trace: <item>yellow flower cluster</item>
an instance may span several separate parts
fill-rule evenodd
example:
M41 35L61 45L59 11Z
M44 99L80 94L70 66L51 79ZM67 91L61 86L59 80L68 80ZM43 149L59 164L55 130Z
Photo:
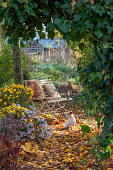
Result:
M20 100L24 98L27 99L31 99L34 94L34 91L26 86L24 88L24 86L20 84L16 85L14 84L12 85L4 87L6 88L1 88L0 91L0 106L2 103L2 107L6 106L8 102L9 101L13 101L19 99L20 99Z
M14 114L18 116L19 118L21 115L25 116L25 113L23 112L27 111L27 109L23 107L19 106L16 106L15 103L11 103L13 104L7 107L3 107L0 111L0 118L5 117L9 114Z

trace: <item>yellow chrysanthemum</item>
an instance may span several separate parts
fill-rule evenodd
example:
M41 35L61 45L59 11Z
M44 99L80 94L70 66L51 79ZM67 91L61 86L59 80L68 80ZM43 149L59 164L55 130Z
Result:
M8 100L12 97L8 96Z
M25 111L27 111L27 109L25 108L22 109Z
M25 116L25 113L23 112L22 111L21 115Z
M6 106L7 104L7 102L2 103Z
M0 103L2 103L2 99L0 99Z
M7 92L7 89L4 89L3 92Z

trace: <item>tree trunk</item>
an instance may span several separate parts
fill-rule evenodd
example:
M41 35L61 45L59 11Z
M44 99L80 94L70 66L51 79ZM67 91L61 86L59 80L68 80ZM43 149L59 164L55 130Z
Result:
M13 57L14 71L14 78L15 84L23 84L23 78L22 67L21 58L20 51L19 47L17 47L13 45L12 49Z

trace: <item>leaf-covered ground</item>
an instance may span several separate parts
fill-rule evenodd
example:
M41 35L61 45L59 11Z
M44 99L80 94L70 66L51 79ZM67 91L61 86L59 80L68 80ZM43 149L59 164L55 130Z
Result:
M75 115L77 122L76 127L72 130L67 130L65 129L65 125L67 118L65 118L59 113L42 115L47 121L49 126L54 127L54 132L50 139L44 140L38 139L34 141L35 140L29 140L22 144L23 151L21 153L19 158L21 163L25 166L27 165L31 165L37 169L47 170L54 170L63 169L68 170L72 169L83 170L87 169L88 170L92 170L94 165L96 165L96 160L95 155L91 155L90 153L93 146L93 143L88 143L89 139L93 136L92 140L94 139L98 131L100 134L101 132L99 132L97 127L96 121L90 118L78 118L78 116L73 110L73 114ZM112 170L113 170L113 156L111 156L110 159L106 159L106 160L102 162L102 168L99 169ZM91 132L83 137L82 136L82 132L80 126L80 124L84 124L90 126L91 130Z

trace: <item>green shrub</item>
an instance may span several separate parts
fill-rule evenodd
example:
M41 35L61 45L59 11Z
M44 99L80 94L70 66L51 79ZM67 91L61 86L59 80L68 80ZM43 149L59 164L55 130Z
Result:
M11 52L11 46L7 44L4 43L4 39L0 37L0 87L1 87L7 84L7 85L14 82L13 77L13 58Z
M60 63L59 59L57 62L53 63L49 64L51 63L42 63L35 65L35 69L36 71L34 72L32 77L35 78L33 77L37 77L37 79L41 79L48 78L52 79L53 82L66 82L72 79L73 79L73 82L77 84L79 83L79 79L76 67L74 66L68 65L61 61Z

